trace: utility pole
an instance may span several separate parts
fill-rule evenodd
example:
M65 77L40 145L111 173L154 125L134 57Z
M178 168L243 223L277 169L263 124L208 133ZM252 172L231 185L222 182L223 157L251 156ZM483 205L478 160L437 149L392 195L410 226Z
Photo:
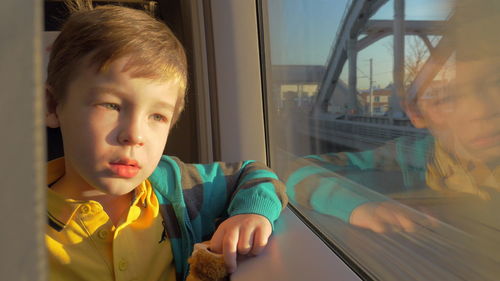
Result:
M349 97L347 112L346 116L353 113L353 112L357 111L356 105L357 103L357 44L357 35L356 37L350 38L348 42L347 50L348 62L349 62L348 67L349 72L348 73Z
M392 125L395 112L396 107L398 107L397 103L398 97L403 97L404 95L405 59L405 40L405 0L394 0L394 19L393 23L394 45L394 61L393 74L394 88L389 102L390 108L389 117Z
M370 116L373 116L373 67L372 69L373 63L373 59L371 58L369 59L370 67L369 87L370 99L370 106L369 110Z

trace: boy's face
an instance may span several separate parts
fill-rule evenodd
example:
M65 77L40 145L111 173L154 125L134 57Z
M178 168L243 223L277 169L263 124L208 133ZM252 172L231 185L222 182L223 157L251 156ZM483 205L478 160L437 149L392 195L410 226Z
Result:
M74 80L69 83L64 101L56 106L56 113L48 114L47 125L51 127L60 126L63 139L66 167L65 179L81 191L96 189L107 194L120 195L128 193L152 174L160 159L167 139L179 91L179 84L174 81L157 81L145 78L131 77L130 71L122 71L128 59L124 58L111 63L107 71L96 72L95 68L84 64L76 74Z
M456 86L454 90L446 91L442 94L430 96L425 94L418 98L417 104L421 127L427 127L446 149L469 159L482 161L489 164L498 165L500 161L500 79L498 63L492 61L479 61L459 62L456 66Z

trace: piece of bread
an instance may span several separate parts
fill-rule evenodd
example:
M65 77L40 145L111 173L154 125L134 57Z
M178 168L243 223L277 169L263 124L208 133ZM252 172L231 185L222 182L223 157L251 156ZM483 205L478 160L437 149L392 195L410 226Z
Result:
M190 272L187 277L186 281L219 281L228 280L228 272L225 265L223 255L214 253L209 250L209 241L204 242L195 244L192 255L188 260L188 262L190 265Z

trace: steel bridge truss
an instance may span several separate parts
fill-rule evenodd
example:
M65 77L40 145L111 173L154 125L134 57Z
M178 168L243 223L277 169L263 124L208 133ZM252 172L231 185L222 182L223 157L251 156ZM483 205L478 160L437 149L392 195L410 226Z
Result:
M412 20L407 22L404 18L404 8L405 0L394 0L394 20L370 20L371 16L389 0L361 0L353 1L344 17L329 59L312 112L313 117L327 113L328 103L338 83L339 77L345 63L349 61L349 74L348 79L350 98L350 109L357 109L357 79L356 75L357 65L357 53L386 36L394 35L394 62L393 77L396 94L402 95L407 94L411 99L420 91L426 88L449 58L452 52L452 40L447 36L443 36L443 30L447 21L422 21ZM430 52L430 56L411 84L407 93L401 92L405 90L403 85L404 77L404 35L412 35L420 37ZM439 43L435 46L431 43L430 36L441 36Z

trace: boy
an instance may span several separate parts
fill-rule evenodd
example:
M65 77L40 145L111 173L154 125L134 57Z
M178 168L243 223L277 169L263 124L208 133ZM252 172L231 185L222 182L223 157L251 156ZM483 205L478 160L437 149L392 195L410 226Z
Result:
M371 151L332 153L308 156L297 162L298 166L292 169L287 181L288 195L299 203L321 213L335 216L348 223L380 233L396 230L414 231L417 224L435 222L434 220L395 203L382 194L389 194L395 199L415 201L419 198L441 198L439 202L446 202L451 198L470 197L484 201L473 201L472 208L463 217L472 218L489 227L499 227L497 219L486 222L486 210L480 215L472 215L476 210L485 209L486 202L493 208L500 199L500 114L499 54L498 37L492 35L498 23L498 1L458 1L453 23L446 35L452 38L456 52L454 59L456 78L443 91L418 93L416 97L407 99L403 102L405 110L415 127L428 129L431 135L421 139L401 137Z
M188 272L187 259L191 253L193 244L210 238L211 251L223 254L229 272L236 270L236 254L257 254L263 249L272 230L272 224L286 203L283 187L274 173L264 166L250 161L234 164L218 163L207 165L186 164L173 157L161 156L169 131L178 118L183 108L187 81L187 65L184 51L180 43L165 25L141 11L115 6L102 6L97 8L79 9L70 16L52 47L47 75L47 126L61 129L65 157L48 163L48 227L46 235L51 280L184 280ZM215 231L216 223L226 218Z

